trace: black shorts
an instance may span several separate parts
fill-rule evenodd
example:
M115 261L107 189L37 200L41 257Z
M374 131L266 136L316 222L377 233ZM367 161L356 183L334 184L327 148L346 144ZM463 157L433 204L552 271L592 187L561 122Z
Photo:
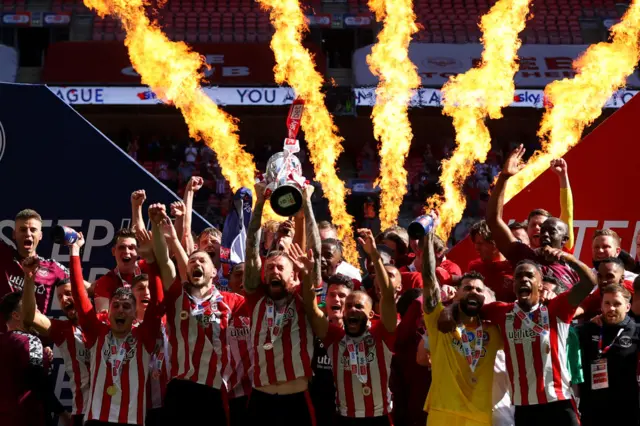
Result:
M574 402L573 400L565 400L550 403L515 407L515 426L536 426L553 424L553 426L580 426Z
M230 426L244 426L249 424L248 422L247 407L249 398L246 395L241 397L233 398L229 400L229 406Z
M204 425L214 424L226 425L227 421L227 409L223 395L220 390L208 386L185 380L173 379L168 383L165 396L163 414L163 422L164 426L189 425L195 424Z
M336 426L393 426L391 419L391 417L387 415L387 416L372 417L360 418L356 418L341 416L336 416Z
M253 389L249 398L248 411L248 420L250 425L255 425L272 424L280 426L315 426L315 415L313 406L308 391L285 395L274 395L266 393Z

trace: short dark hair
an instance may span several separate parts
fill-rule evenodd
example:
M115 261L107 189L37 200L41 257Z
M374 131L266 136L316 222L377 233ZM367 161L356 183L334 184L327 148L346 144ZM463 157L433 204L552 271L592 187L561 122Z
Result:
M267 260L272 259L279 257L283 257L286 258L293 266L293 261L286 251L279 250L276 250L269 252L266 258Z
M473 224L470 229L469 233L472 241L475 240L476 235L480 235L485 241L490 242L494 242L491 231L488 225L484 219Z
M221 239L222 237L222 232L218 229L214 227L209 227L205 229L198 235L197 240L199 242L201 238L205 235L210 235L215 238Z
M132 299L135 305L136 300L135 296L132 291L131 288L127 287L118 287L113 293L111 299L117 298L120 299Z
M640 275L638 275L634 280L633 282L634 294L636 294L640 295Z
M328 243L326 244L334 245L342 257L343 250L341 241L337 239L333 238L329 238L322 240L322 244Z
M534 267L539 273L543 278L544 276L540 265L534 261L530 259L524 259L517 263L515 268L514 269L514 273L519 266L524 265L530 265Z
M511 223L508 226L511 231L520 230L526 230L528 226L528 222L526 221L521 222L515 221Z
M467 279L470 280L481 280L484 284L485 277L480 273L476 271L470 271L463 274L460 279L460 284L462 284L463 280Z
M353 292L354 288L354 284L352 279L342 274L338 274L331 275L327 280L327 288L333 285L340 285L346 287Z
M39 213L32 209L23 209L16 214L15 221L22 220L36 219L37 220L41 222L42 222L42 219Z
M620 259L616 257L609 257L600 261L599 263L602 264L612 263L615 264L624 270L625 268L624 262Z
M604 296L604 294L613 294L620 293L625 299L628 303L631 299L631 294L624 286L617 284L610 284L600 289L601 294Z
M117 245L119 239L130 238L131 238L135 240L137 245L137 241L136 237L135 232L133 229L129 228L121 228L116 232L112 241L112 245L115 246Z
M555 276L547 275L543 275L542 280L544 282L546 282L554 285L554 293L558 295L559 295L567 291L568 289L564 283L556 277Z
M138 275L133 278L131 287L133 288L134 287L140 282L145 281L149 281L149 275L145 274L147 273L143 273L139 275Z
M544 209L539 208L531 211L528 216L527 220L530 221L533 217L538 216L544 216L548 218L552 217L552 216L548 211Z
M22 299L22 291L18 291L16 292L12 292L5 295L0 299L0 314L4 321L7 322L11 319L11 316L13 312L17 311Z

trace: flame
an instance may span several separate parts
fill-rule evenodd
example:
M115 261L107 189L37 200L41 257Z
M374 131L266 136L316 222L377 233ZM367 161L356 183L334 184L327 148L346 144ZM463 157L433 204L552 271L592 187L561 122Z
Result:
M182 112L192 138L203 141L215 152L223 174L234 192L241 187L253 188L255 182L256 168L251 155L245 151L239 142L237 120L222 110L201 90L200 83L204 76L201 70L206 67L203 57L181 42L173 42L168 39L155 22L151 22L145 13L143 0L84 0L87 7L94 9L100 16L113 15L119 17L126 32L125 44L128 48L130 58L143 83L149 86L158 97L175 106ZM264 220L278 217L267 204L264 211Z
M316 179L321 183L325 196L328 200L333 224L337 227L338 236L344 244L344 257L350 263L357 264L357 251L352 232L353 217L346 212L345 197L347 193L344 183L338 178L336 171L336 161L342 150L342 138L337 135L337 129L324 103L324 95L321 90L323 85L323 77L316 71L312 55L302 44L302 33L308 29L298 0L259 0L262 6L270 11L271 21L275 29L271 44L276 60L275 79L278 84L288 83L305 102L305 109L301 122L309 148L311 162L314 164Z
M514 76L518 69L517 52L521 44L518 34L524 29L531 0L499 0L481 20L480 26L483 34L484 49L480 66L460 75L451 78L442 88L444 109L444 113L452 117L456 133L457 146L451 158L443 161L440 180L444 194L432 196L428 201L429 208L437 210L440 215L440 224L436 233L446 241L453 227L461 220L466 204L466 200L462 190L465 181L473 171L475 162L484 162L491 147L491 137L484 121L487 117L497 119L502 117L501 110L512 103L515 90Z
M381 189L380 217L382 229L395 225L403 198L407 191L407 172L404 165L413 135L407 112L409 103L415 89L419 87L421 82L414 65L408 57L408 50L412 35L418 31L415 21L416 17L413 11L412 0L369 0L369 8L375 12L378 21L384 21L384 26L378 37L378 42L373 46L371 54L366 59L373 74L379 76L380 82L376 90L376 103L372 112L375 137L381 142L380 149L381 165L380 176L377 182Z
M624 86L628 76L632 74L640 58L639 38L640 34L640 0L634 0L620 22L611 28L612 38L610 42L602 42L591 46L574 63L577 74L574 78L551 82L545 89L545 98L550 103L543 117L538 134L542 143L542 150L535 152L523 170L509 180L506 190L506 202L510 199L548 168L551 160L560 158L579 142L584 129L600 116L607 101L616 91Z

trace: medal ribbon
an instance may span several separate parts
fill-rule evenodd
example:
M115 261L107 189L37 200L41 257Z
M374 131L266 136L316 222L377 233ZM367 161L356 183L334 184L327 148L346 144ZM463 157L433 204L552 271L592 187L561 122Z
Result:
M111 363L112 377L113 384L120 390L120 385L121 373L126 355L129 351L131 349L128 341L130 334L126 336L121 344L117 346L117 339L110 333L109 346L110 344L110 351L109 362Z
M475 345L474 350L472 353L469 341L469 337L464 326L458 327L457 329L460 334L463 351L465 357L473 374L477 366L482 353L483 343L483 330L481 322L474 332L475 336Z
M128 282L123 279L120 272L118 267L115 267L113 271L115 275L119 278L123 285L123 287L130 288L131 286ZM138 261L135 262L134 277L142 274L141 270L138 265Z
M188 295L190 302L190 308L192 316L197 316L201 315L210 316L214 315L219 318L220 312L218 308L218 302L222 301L222 296L216 287L212 287L211 296L203 300L198 300L189 294Z
M351 371L357 378L361 384L366 384L368 380L368 375L366 355L366 348L364 339L357 344L351 339L347 337L346 341Z
M549 316L547 307L543 305L540 307L540 311L542 322L542 326L536 323L525 313L522 310L516 302L513 311L517 317L521 320L523 326L528 329L532 330L539 335L546 336L549 332Z
M624 331L624 327L620 329L615 337L609 345L603 348L603 333L604 329L602 326L600 336L598 343L598 351L600 356L606 355L606 354L611 348L622 333Z
M296 98L292 104L289 111L286 123L287 127L288 134L288 138L295 140L299 131L301 119L303 112L304 104L304 100L300 98Z
M271 337L270 343L274 343L279 338L281 331L285 312L288 306L288 303L283 304L282 308L275 309L275 305L272 299L268 298L266 300L266 308L267 324Z

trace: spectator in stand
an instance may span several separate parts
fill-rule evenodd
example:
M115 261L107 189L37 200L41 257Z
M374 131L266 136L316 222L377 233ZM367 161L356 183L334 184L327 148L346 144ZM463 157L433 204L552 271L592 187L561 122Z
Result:
M494 292L497 301L508 302L515 300L516 296L513 289L513 268L510 262L501 254L496 245L485 219L471 226L470 237L475 246L476 251L479 257L469 263L467 270L480 273L484 278L484 284Z
M178 169L178 174L181 182L188 182L192 176L195 169L195 168L193 164L185 161L181 161L179 166Z
M379 233L380 227L380 221L376 213L376 206L374 201L372 197L366 197L365 201L363 205L363 218L362 227L370 229L376 234Z
M530 246L530 241L529 236L527 232L528 226L527 221L523 222L513 222L509 224L509 228L516 239L525 245Z
M621 239L615 231L608 229L595 230L592 242L592 246L593 272L596 273L599 265L602 260L620 256L621 250L620 245ZM624 274L624 280L632 282L638 275L625 269Z
M191 141L190 139L189 143L185 149L184 154L184 158L186 162L191 164L195 164L198 156L198 149L195 145L192 139Z
M583 361L583 370L586 380L580 387L580 400L581 424L585 426L600 426L610 421L612 412L604 407L615 407L616 417L623 419L626 424L636 425L640 422L639 407L639 390L636 378L640 348L640 327L629 317L631 294L623 287L613 284L601 288L602 298L600 325L593 322L588 322L581 326L578 331Z
M29 334L23 320L21 299L22 291L15 291L4 295L0 300L0 313L2 320L8 330L0 335L0 377L2 377L2 386L0 386L0 425L5 426L44 426L46 421L46 415L44 403L47 393L47 372L49 368L49 361L44 355L44 348L38 337Z
M137 161L138 160L139 142L139 138L134 136L128 144L127 148L127 152L130 157Z
M152 136L147 146L147 159L154 162L161 159L161 146L159 140L156 136Z

